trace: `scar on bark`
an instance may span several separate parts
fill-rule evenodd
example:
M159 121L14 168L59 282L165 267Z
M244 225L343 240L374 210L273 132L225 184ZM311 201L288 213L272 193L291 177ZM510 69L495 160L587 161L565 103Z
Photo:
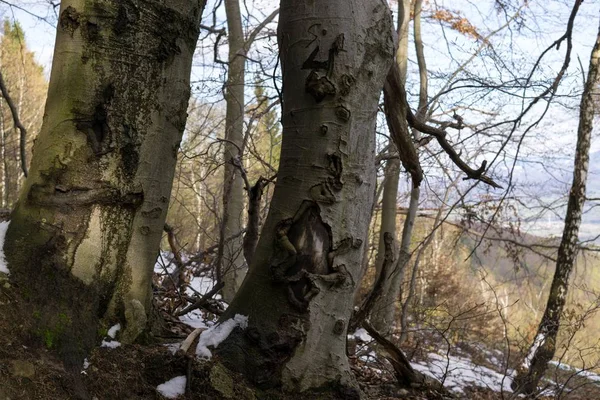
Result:
M327 156L328 164L328 168L329 172L333 175L333 179L332 186L335 190L339 191L343 188L342 171L343 173L342 157L338 154L328 154Z
M328 96L335 96L336 92L336 86L330 79L332 75L335 57L339 52L343 50L344 44L344 34L339 34L332 44L329 51L327 61L322 61L316 60L320 47L316 46L302 66L302 69L312 69L305 82L305 88L306 92L312 95L318 104ZM318 71L326 71L325 76L321 76ZM344 89L347 95L347 87L344 85ZM342 82L348 83L344 78ZM326 30L322 31L326 34Z
M334 85L326 76L320 77L318 73L313 70L309 75L306 80L305 85L305 89L307 93L311 94L318 104L328 96L334 96L336 93L336 89Z
M316 202L324 204L331 205L336 202L336 198L333 192L331 184L327 181L325 181L310 188L309 192L312 199Z
M121 35L127 32L131 27L134 24L138 21L140 17L139 12L133 3L129 4L130 3L124 2L126 3L119 6L118 14L113 27L113 31L118 35Z
M350 90L357 80L351 75L345 74L343 74L340 79L340 82L338 86L340 87L340 94L343 96L347 96L350 92Z
M331 261L331 254L334 249L331 228L322 220L319 207L316 202L306 201L301 205L294 218L283 220L276 226L276 256L271 264L271 272L275 281L287 284L288 300L294 307L302 311L306 310L310 302L320 291L317 281L323 281L337 284L342 281L341 276L345 276L347 272L344 265L332 266Z
M327 154L327 170L331 176L327 177L322 183L315 185L308 190L311 197L315 202L330 205L334 204L337 200L334 192L342 191L344 182L342 178L343 166L342 157L338 154L335 153L331 154Z
M344 263L336 263L335 257L361 247L363 241L348 237L335 244L333 243L331 227L322 220L318 206L315 202L304 201L294 217L280 222L276 229L278 257L271 264L271 269L274 281L287 284L288 300L294 307L301 311L306 311L311 300L323 289L328 290L354 282Z
M74 33L74 32L80 25L80 15L78 11L72 6L68 6L61 14L59 21L60 28L69 33L72 38Z
M33 203L41 206L64 207L82 207L94 205L123 205L135 208L139 207L143 202L143 191L132 191L124 193L117 188L107 185L99 185L87 187L68 186L57 184L50 191L47 186L38 184L33 184L28 196L28 200Z
M75 125L77 130L85 134L88 140L88 143L96 156L101 156L110 152L109 146L109 142L111 138L111 132L108 123L108 107L115 95L115 89L113 85L109 84L100 93L93 113L82 112L79 110L73 110L73 114L77 117Z
M341 106L336 107L335 113L338 118L342 121L344 122L348 122L351 116L351 114L350 110L343 105L339 105Z

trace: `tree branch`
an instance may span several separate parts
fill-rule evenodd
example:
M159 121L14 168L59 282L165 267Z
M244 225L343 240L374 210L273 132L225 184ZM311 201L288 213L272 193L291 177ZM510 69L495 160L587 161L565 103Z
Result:
M213 288L194 303L190 305L182 310L174 314L177 317L182 316L192 311L202 307L218 292L224 287L224 283L219 281Z
M433 127L426 124L416 118L409 106L406 96L405 88L400 79L400 72L397 65L393 64L388 75L384 88L384 100L386 88L388 92L393 93L393 97L395 101L402 102L406 112L406 119L411 127L421 132L435 137L442 148L449 156L452 161L467 175L468 179L473 179L481 181L495 188L503 188L491 178L484 174L487 165L487 161L483 161L482 165L476 170L467 165L460 157L447 140L445 130ZM453 127L458 128L463 126L460 116L454 116L458 123Z
M174 284L176 289L185 281L185 266L183 261L181 257L180 251L178 250L175 236L173 227L166 223L165 222L163 230L167 233L167 239L170 247L173 254L176 267L171 276L171 282Z
M423 174L415 147L404 121L407 115L410 111L406 99L402 96L405 96L402 83L398 64L394 62L392 67L389 72L384 85L384 109L388 126L393 140L398 151L401 162L404 167L411 175L413 187L418 187L423 179Z
M244 53L247 53L255 40L257 36L265 27L269 23L279 14L279 8L275 10L268 16L255 28L253 30L248 37L245 42L243 48Z
M26 129L21 122L19 118L18 111L9 93L4 80L3 75L0 70L0 90L3 96L9 107L14 123L15 127L19 130L20 134L20 150L21 168L25 177L29 176L28 175L27 161L26 150L26 145L27 133Z

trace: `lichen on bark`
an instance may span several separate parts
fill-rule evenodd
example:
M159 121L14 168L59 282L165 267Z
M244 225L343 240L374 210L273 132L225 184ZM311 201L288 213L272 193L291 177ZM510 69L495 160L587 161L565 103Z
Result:
M151 295L150 282L168 204L175 163L175 157L156 157L165 148L177 148L185 123L189 91L189 74L204 1L173 0L166 3L152 0L103 1L93 0L64 0L61 5L53 65L43 126L35 145L30 173L14 211L6 240L6 254L16 281L32 287L30 299L35 308L43 310L38 329L54 325L61 314L75 322L60 334L70 360L80 360L94 343L98 319L121 320L127 333L126 314L138 316L141 307L149 316ZM132 324L132 328L139 332L139 324ZM130 331L128 335L134 341L135 335ZM156 213L145 214L150 210L160 210Z

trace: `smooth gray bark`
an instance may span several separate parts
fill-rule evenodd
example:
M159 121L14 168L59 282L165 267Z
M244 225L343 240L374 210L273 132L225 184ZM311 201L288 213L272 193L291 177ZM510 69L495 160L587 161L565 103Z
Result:
M225 143L224 158L225 165L224 172L223 227L220 239L222 249L220 253L219 277L225 285L222 293L225 300L230 303L244 278L247 267L243 253L241 236L225 243L225 238L235 235L241 231L244 224L244 202L245 194L243 180L240 172L244 132L243 123L244 119L245 60L244 39L239 0L225 0L225 7L227 19L229 47L229 63L227 83L225 89L226 111Z
M298 392L328 385L354 386L346 355L346 332L353 306L353 296L361 277L362 248L366 242L375 182L374 154L375 146L374 128L380 93L394 54L393 31L389 9L384 0L364 0L302 1L282 0L278 35L283 76L283 140L279 173L269 213L247 277L223 319L239 314L249 316L247 330L236 329L216 351L228 367L239 370L252 380L266 386L282 384L284 389Z

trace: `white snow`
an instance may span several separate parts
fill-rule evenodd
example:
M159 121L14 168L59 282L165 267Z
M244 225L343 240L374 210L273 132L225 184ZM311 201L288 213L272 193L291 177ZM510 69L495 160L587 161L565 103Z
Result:
M572 372L576 375L584 377L594 382L600 382L600 375L590 371L587 369L579 369L571 366L567 364L556 361L550 361L549 364L553 365L563 370Z
M235 327L239 326L240 328L245 329L248 324L248 317L238 314L236 314L233 319L230 319L214 326L201 333L196 350L196 355L202 358L211 358L212 354L208 347L211 346L215 348L228 337Z
M180 321L195 329L198 328L208 328L207 321L204 320L204 314L199 310L194 310L179 317Z
M2 273L9 274L10 272L7 265L3 248L4 248L4 243L6 232L8 228L10 221L2 221L4 222L0 222L0 273Z
M185 289L185 294L190 297L201 296L212 290L216 283L210 276L202 275L204 276L192 276L188 284ZM178 318L180 321L195 329L200 328L210 328L212 321L206 318L206 314L200 310L194 310ZM167 273L171 273L175 270L175 265L172 261L173 257L173 253L162 250L156 261L154 268L154 272L162 276ZM181 255L185 262L189 257L182 252ZM213 299L221 300L221 294L216 294ZM198 264L200 269L207 267L205 264ZM223 306L227 307L227 303L222 302Z
M182 342L178 342L174 343L170 343L164 344L165 348L166 346L167 348L171 354L175 355L178 350L180 349L181 343Z
M366 354L363 354L359 356L359 359L364 362L368 362L372 361L373 362L377 362L378 358L376 353L373 351L370 352Z
M507 392L511 392L510 385L512 381L511 375L513 374L513 370L508 370L506 376L487 367L476 365L468 358L451 355L446 357L435 353L429 353L427 362L411 363L414 369L441 381L444 380L444 385L450 389L463 394L463 388L467 386L473 386L486 387L497 392L503 391Z
M83 364L83 370L86 370L90 365L89 360L86 358L85 357Z
M189 285L186 289L185 293L189 296L193 296L199 293L203 295L210 291L215 285L216 283L212 278L205 276L194 277L190 280ZM218 294L213 297L216 299L220 299L220 295Z
M115 337L119 330L120 332L121 327L120 323L117 323L117 324L113 326L108 330L107 334L110 338L114 339Z
M121 343L117 341L109 341L103 340L101 344L101 348L102 347L112 348L113 349L121 346Z
M374 340L373 339L364 328L359 328L361 329L356 330L352 336L354 336L354 338L363 342L371 342Z
M583 370L577 370L577 374L586 378L589 380L596 382L600 382L600 375L597 374L589 371Z
M573 368L570 366L561 362L552 360L552 361L549 362L549 364L553 365L560 369L568 371L572 370Z
M177 376L164 383L157 386L157 391L162 395L167 398L171 399L175 399L180 396L185 394L185 390L187 381L186 376Z
M107 333L107 337L111 339L115 339L116 335L120 331L121 327L120 323L118 323L109 328L109 329ZM121 346L121 343L115 340L103 340L101 343L101 347L105 347L114 349Z

